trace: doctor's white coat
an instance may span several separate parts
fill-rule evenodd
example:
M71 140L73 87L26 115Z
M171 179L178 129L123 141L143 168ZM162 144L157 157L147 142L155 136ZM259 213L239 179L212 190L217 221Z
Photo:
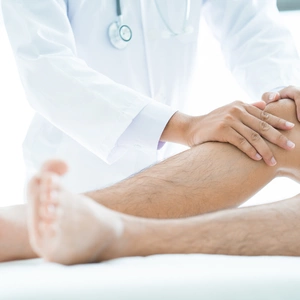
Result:
M124 50L115 49L110 43L107 34L108 27L116 18L116 3L112 0L2 0L3 17L25 91L30 104L36 112L23 145L25 162L29 170L35 171L46 158L59 157L64 159L70 164L70 172L65 179L65 185L76 193L102 187L122 179L156 162L159 145L159 138L166 124L176 110L184 111L186 97L198 50L198 31L200 16L204 15L221 45L228 66L238 81L255 99L259 99L262 93L277 87L296 84L300 77L300 62L290 34L280 23L275 0L191 0L191 8L188 22L194 29L193 33L166 39L161 35L166 29L153 0L122 0L123 22L131 27L133 34L132 40ZM184 18L185 1L175 0L157 0L166 20L175 31L181 29Z

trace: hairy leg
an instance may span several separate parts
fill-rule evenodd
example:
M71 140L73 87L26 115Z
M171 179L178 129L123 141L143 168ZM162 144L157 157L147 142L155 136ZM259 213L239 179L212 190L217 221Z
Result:
M137 216L159 218L171 218L182 217L209 212L238 205L246 200L276 176L285 175L299 179L299 147L289 152L273 146L278 165L270 167L261 162L255 162L229 144L207 143L189 150L165 161L109 188L88 193L85 195L112 209ZM6 216L6 211L0 210L0 239L8 241L7 235L10 234L10 243L6 242L6 250L0 253L0 261L16 258L28 258L36 255L27 241L27 229L24 225L26 216L26 207L18 207L17 218ZM295 129L285 133L296 145L300 145L299 125L295 117L295 108L293 102L287 100L270 104L267 108L268 112L282 117L292 122L296 122ZM65 166L52 164L44 164L44 170L51 171L61 174L66 171ZM18 231L18 235L11 235L10 232Z
M28 222L31 245L40 256L49 261L68 265L82 263L98 262L109 259L128 256L143 256L155 254L176 253L200 253L242 255L300 255L300 195L290 199L270 204L245 208L230 209L198 216L178 219L153 219L130 216L108 209L83 195L75 195L63 189L55 173L45 172L32 179L29 188L29 217Z
M219 143L206 143L188 150L175 156L113 186L102 190L90 192L85 195L114 210L137 216L155 218L174 218L191 216L237 206L244 202L277 176L289 176L298 180L300 176L299 172L300 168L300 125L296 118L294 103L288 99L267 105L266 112L279 116L296 124L292 130L284 134L299 147L288 152L274 145L270 145L278 164L273 167L268 166L262 161L253 161L236 148L229 144Z
M121 241L123 248L116 256L127 256L159 254L170 253L201 253L235 255L275 255L300 256L300 194L293 198L265 205L243 208L230 209L189 218L173 220L159 220L136 218L128 216L124 216L125 231Z

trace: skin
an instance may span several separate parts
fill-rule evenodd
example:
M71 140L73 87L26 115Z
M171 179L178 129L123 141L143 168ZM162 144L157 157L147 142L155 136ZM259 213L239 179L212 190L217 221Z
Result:
M66 170L65 163L58 161L48 161L48 166L52 171L44 167L40 174L33 178L29 185L29 200L28 223L30 242L35 252L47 260L65 264L71 264L100 261L112 258L135 255L147 255L159 253L216 253L242 255L300 255L299 213L300 195L277 203L241 209L228 209L197 216L178 219L157 219L131 216L108 209L85 195L74 195L66 190L60 185L58 172L55 172L55 164ZM275 167L270 167L262 162L256 162L250 159L231 145L222 143L207 143L186 151L190 155L182 156L189 169L194 168L188 173L183 173L181 178L185 184L181 185L181 181L176 176L160 179L167 186L166 191L157 189L155 178L161 173L149 170L143 185L138 177L131 178L135 183L130 194L131 200L138 196L146 208L150 204L150 211L155 214L159 213L151 208L151 204L156 196L162 203L159 208L169 207L164 212L182 216L216 210L220 200L221 206L228 207L238 205L242 198L250 194L252 188L258 188L256 181L268 181L277 176L288 176L300 182L300 148L296 146L289 154L274 145L269 144L276 156L278 162ZM297 121L293 101L286 100L269 106L267 110L297 124L294 129L288 132L289 138L295 140L300 145L300 125ZM206 176L212 188L195 191ZM137 186L143 188L148 185L154 189L153 198L141 196L149 189L141 190ZM212 157L217 157L220 167L208 175L209 170L214 168ZM119 205L122 199L117 191L111 195L119 199ZM183 163L174 166L174 160L168 160L169 164L175 169ZM135 210L137 203L124 201ZM203 151L207 159L198 159L199 154ZM193 201L186 197L190 192L197 201ZM177 198L181 200L182 206L175 202ZM173 185L173 190L168 188L168 184ZM139 206L138 211L146 212ZM124 190L125 198L129 190ZM189 174L189 180L184 180ZM249 191L243 192L249 186ZM200 202L206 205L196 205ZM137 196L134 191L139 190ZM201 194L201 201L197 196ZM219 172L225 169L224 174ZM173 198L168 202L169 196ZM191 208L186 211L186 206ZM237 159L237 165L233 164ZM176 193L181 190L181 194Z
M296 113L298 121L300 121L300 88L295 86L289 86L284 88L277 92L267 92L262 95L262 100L266 102L267 104L273 102L275 102L281 99L289 99L294 100L294 101L296 105Z
M292 128L292 124L284 122L280 122L276 116L264 115L263 109L265 108L265 102L258 102L251 105L238 101L234 102L219 108L206 115L193 117L178 112L173 115L162 133L161 140L182 144L191 147L210 141L224 142L232 144L254 160L264 160L266 164L272 166L276 164L276 160L272 151L266 142L266 140L284 149L290 149L294 146L292 142L287 140L279 131L275 129L288 130Z
M278 162L276 166L270 168L262 161L255 162L249 158L235 147L224 143L205 143L169 159L146 170L111 187L97 191L92 191L83 195L111 209L131 215L145 218L180 218L202 214L218 210L237 206L245 201L276 176L291 176L295 174L297 158L292 155L297 148L290 151L288 156L287 151L268 143L272 150ZM32 249L28 241L28 233L26 225L27 209L25 205L0 210L0 238L2 246L0 250L0 261L10 260L37 257L36 248ZM280 102L269 106L266 112L280 115L292 122L296 122L294 104L290 101L284 104ZM41 174L48 172L63 175L67 170L66 164L51 161L44 164L41 170ZM296 129L284 132L288 140L297 140ZM287 157L291 157L293 162L291 167L286 160ZM243 185L243 189L239 188Z

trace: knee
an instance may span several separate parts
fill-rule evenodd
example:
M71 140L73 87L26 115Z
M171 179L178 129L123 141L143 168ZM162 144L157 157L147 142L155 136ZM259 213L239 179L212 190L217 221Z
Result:
M284 119L291 122L295 124L299 123L298 122L296 114L296 106L294 101L289 99L283 99L278 101L270 103L267 105L264 111L268 113Z

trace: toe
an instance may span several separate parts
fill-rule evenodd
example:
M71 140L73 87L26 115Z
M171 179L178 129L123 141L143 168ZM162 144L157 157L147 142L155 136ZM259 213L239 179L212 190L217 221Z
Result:
M56 205L52 203L49 203L45 202L47 203L42 203L40 204L39 213L39 217L43 220L47 222L50 222L54 220L57 216L56 211L57 213L57 207Z
M64 161L56 159L51 159L53 160L48 160L43 164L41 169L43 173L44 172L51 172L55 173L59 175L62 175L66 173L68 169L68 167L66 163Z
M28 183L27 192L27 200L28 202L31 201L31 198L34 198L38 192L39 187L40 183L40 177L37 175L33 177L32 178Z
M44 222L46 221L41 220L38 225L38 229L40 233L44 238L47 243L51 243L50 242L49 238L50 240L54 235L55 237L56 231L56 226L55 228L56 223L48 222ZM50 249L45 249L48 250ZM46 252L45 250L44 252Z
M40 185L40 198L41 202L46 203L52 203L56 204L57 202L57 193L61 188L59 177L56 174L48 172L44 172L41 174Z

